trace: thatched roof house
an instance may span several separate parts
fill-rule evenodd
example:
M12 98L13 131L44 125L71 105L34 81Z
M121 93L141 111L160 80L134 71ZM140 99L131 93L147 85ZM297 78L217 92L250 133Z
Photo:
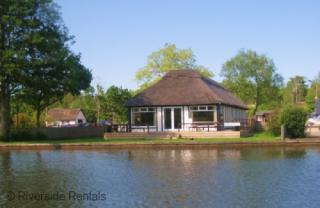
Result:
M73 109L57 108L53 108L48 111L46 118L46 126L54 126L58 127L65 126L76 126L80 124L86 123L86 119L83 113L80 108Z
M239 122L240 120L245 118L247 107L243 102L217 82L208 78L204 77L194 70L175 70L167 73L159 82L133 97L127 104L130 109L130 121L133 127L138 126L152 126L159 131L181 129L187 130L191 125L196 123L200 124L209 123Z

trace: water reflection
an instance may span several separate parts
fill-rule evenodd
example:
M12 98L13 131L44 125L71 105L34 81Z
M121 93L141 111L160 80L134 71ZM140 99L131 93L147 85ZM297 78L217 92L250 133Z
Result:
M293 207L297 205L312 206L319 203L320 185L320 158L319 149L308 149L287 147L289 148L238 148L230 149L218 148L184 149L148 149L89 151L0 151L0 207L53 207L178 207ZM31 192L63 192L74 191L78 193L89 192L103 192L107 194L107 199L98 201L83 200L73 201L68 200L60 201L20 201L14 200L10 202L5 198L8 191L19 191Z

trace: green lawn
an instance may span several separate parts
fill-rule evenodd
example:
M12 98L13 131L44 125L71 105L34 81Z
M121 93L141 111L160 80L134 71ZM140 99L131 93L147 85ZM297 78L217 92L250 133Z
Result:
M275 137L269 134L265 133L258 133L250 137L240 138L206 138L184 139L148 139L144 138L138 139L133 139L125 138L113 139L93 138L72 139L54 140L40 140L20 141L0 142L0 144L65 144L70 143L74 144L79 143L79 144L92 143L97 143L120 144L164 144L168 143L168 144L191 143L208 143L231 142L271 142L280 141L280 137Z

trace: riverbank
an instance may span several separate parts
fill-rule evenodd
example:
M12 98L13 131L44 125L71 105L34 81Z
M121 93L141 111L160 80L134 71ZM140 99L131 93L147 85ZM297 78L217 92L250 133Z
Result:
M285 141L281 141L279 137L273 137L259 134L252 137L240 138L210 138L205 139L201 138L189 139L130 139L126 138L118 139L89 138L77 139L53 140L16 141L6 142L0 142L0 150L12 150L44 149L44 150L48 149L52 150L63 149L77 150L78 149L101 149L132 148L186 148L219 147L249 147L286 146L291 146L320 145L320 138L296 139L288 139Z

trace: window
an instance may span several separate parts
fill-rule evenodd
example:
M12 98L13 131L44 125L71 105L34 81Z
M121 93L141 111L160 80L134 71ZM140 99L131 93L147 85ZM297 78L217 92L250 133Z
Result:
M207 106L201 106L200 105L199 110L207 110Z
M189 115L191 115L193 120L193 122L214 122L215 120L215 107L213 106L192 106L188 109L190 109Z
M134 113L134 115L133 124L139 126L154 126L154 123L155 117L153 112L142 112L140 113Z
M140 108L140 111L143 112L144 112L148 111L148 108Z
M154 120L156 119L155 112L155 108L150 108L145 107L141 108L133 108L132 111L132 124L138 126L155 126L156 121Z
M214 112L212 111L196 111L194 112L193 113L193 122L213 122L214 120Z
M192 110L198 110L198 106L193 106L189 108Z

